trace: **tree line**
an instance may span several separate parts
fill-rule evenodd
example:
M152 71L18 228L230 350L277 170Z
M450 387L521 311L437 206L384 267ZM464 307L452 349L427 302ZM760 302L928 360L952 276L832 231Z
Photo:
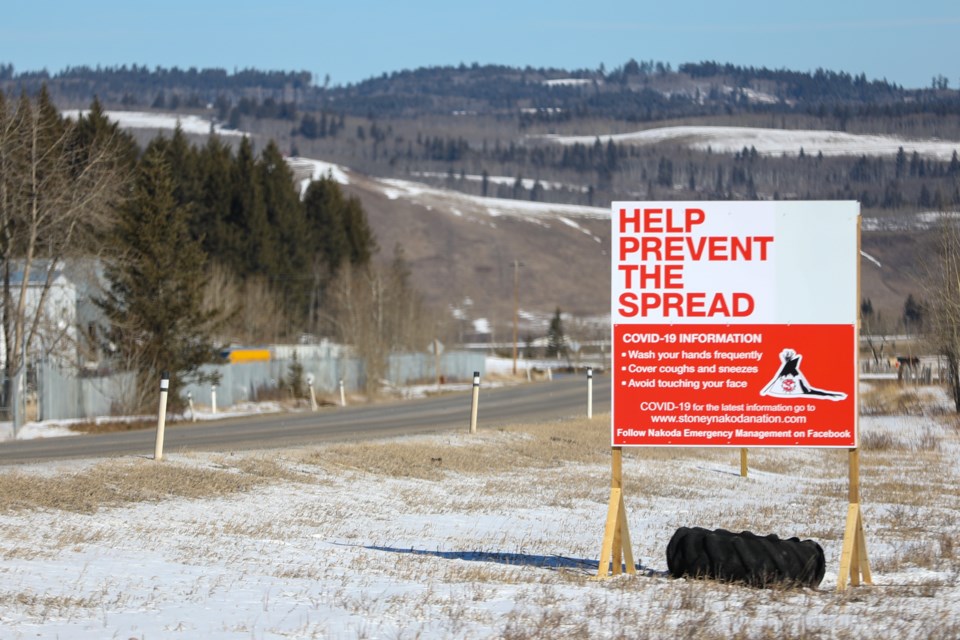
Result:
M535 108L526 118L534 120L608 118L630 121L651 121L688 116L713 116L734 113L790 113L847 112L849 117L883 114L960 114L960 97L943 75L935 76L929 88L906 89L886 80L868 79L865 75L821 69L809 72L725 64L712 61L680 64L675 70L669 63L630 60L615 69L564 69L483 65L435 66L387 73L353 84L330 86L329 76L320 81L307 71L187 69L124 65L113 67L73 67L54 73L43 70L17 73L11 65L0 65L0 89L35 92L45 83L58 101L86 101L98 94L108 103L129 106L163 105L167 108L198 108L221 100L239 108L241 101L254 101L252 113L269 101L289 114L295 111L319 113L335 104L339 112L358 117L415 117L464 111L483 113L515 113L524 108ZM748 91L762 92L774 99L759 101L752 99Z
M547 141L520 144L515 141L469 144L464 136L434 136L418 134L412 141L394 133L389 124L378 128L388 134L377 141L358 135L357 140L371 149L366 159L379 159L386 169L401 169L414 174L435 173L447 176L442 185L471 193L513 198L590 204L629 198L726 199L851 199L860 201L865 211L938 210L960 206L960 158L955 150L949 160L939 160L901 149L894 157L868 156L824 156L820 153L808 153L799 145L793 154L763 155L750 146L730 154L703 151L667 144L646 147L596 138L592 143L554 144ZM535 182L551 182L571 185L570 189L535 190L518 186L506 193L488 191L485 181L456 179L468 174L525 177Z
M378 248L359 200L344 193L330 176L298 183L276 144L270 141L258 155L248 137L234 150L212 134L203 145L191 145L179 128L170 137L158 136L140 150L131 136L109 121L96 99L86 114L74 119L62 117L44 90L36 96L10 100L0 92L0 254L2 273L2 327L7 381L13 380L24 368L23 356L38 341L50 340L52 322L45 303L58 272L82 260L103 265L103 290L94 297L107 322L75 328L89 357L98 352L112 369L137 372L136 409L150 401L162 370L170 373L172 399L186 381L197 378L200 365L214 360L220 346L235 341L260 343L312 333L351 341L368 361L368 377L378 383L390 350L419 342L415 327L423 321L419 294L412 288L401 248L396 248L393 263L384 268L373 263ZM39 304L28 304L27 285L41 283Z

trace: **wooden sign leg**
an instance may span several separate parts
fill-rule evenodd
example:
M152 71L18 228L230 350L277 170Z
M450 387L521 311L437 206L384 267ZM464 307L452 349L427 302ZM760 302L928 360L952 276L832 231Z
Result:
M862 513L859 500L859 453L857 449L850 449L850 478L849 503L840 562L840 568L838 578L838 592L844 591L849 584L855 587L861 585L861 578L864 584L872 584L872 580L865 540Z
M605 578L620 575L623 571L622 563L626 565L626 573L635 575L636 571L633 557L625 506L622 493L622 448L614 447L612 451L612 473L611 490L598 570L597 578Z

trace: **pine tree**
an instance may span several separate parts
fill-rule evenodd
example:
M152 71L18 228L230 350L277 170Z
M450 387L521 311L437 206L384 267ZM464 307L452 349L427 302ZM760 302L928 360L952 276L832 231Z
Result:
M173 409L180 407L179 392L185 382L198 378L198 367L210 360L215 352L210 335L215 328L216 311L202 311L203 285L206 257L198 240L191 235L185 208L177 205L174 195L174 183L161 145L149 145L139 166L131 199L122 209L112 239L116 252L108 262L105 273L109 286L104 296L97 301L110 323L106 333L122 365L136 372L136 408L147 408L154 401L162 371L170 373L170 402Z
M89 161L96 148L106 144L114 148L116 156L116 166L125 168L135 166L139 153L139 149L133 136L121 129L118 123L108 119L98 98L94 98L87 113L78 117L72 142L81 153L78 153L79 167Z
M925 311L923 303L915 298L911 292L905 300L903 312L903 320L906 331L920 331L923 327Z
M198 169L200 176L200 193L194 234L202 239L205 252L235 272L240 269L235 257L232 244L235 240L235 236L230 229L230 214L233 190L232 155L228 147L222 143L217 136L211 136L199 154Z
M313 249L311 261L316 267L325 267L331 273L335 271L343 261L348 259L349 245L342 215L344 204L342 194L337 184L329 176L310 183L304 196L303 204Z
M372 232L367 222L365 213L358 198L346 198L339 186L332 178L326 177L320 180L312 182L307 189L303 201L306 219L311 235L311 245L314 249L314 257L319 259L333 273L345 260L357 266L367 264L376 248Z
M178 121L171 139L166 148L167 159L171 170L171 176L174 181L174 193L176 201L181 205L194 204L199 198L198 155L196 151L190 144Z
M546 357L557 357L566 353L566 340L562 320L562 315L559 307L555 310L555 314L550 323L547 337L548 341L546 352Z
M239 147L233 171L233 198L231 203L230 218L232 236L229 243L234 252L233 261L242 277L257 274L268 274L274 271L277 257L273 237L273 230L269 227L263 196L252 145L248 137L244 137Z
M266 275L275 281L284 301L289 315L298 321L305 318L309 293L308 264L309 241L304 210L295 187L292 173L276 144L272 140L264 150L257 165L258 179L262 187L262 194L268 227L272 230L271 240L275 245L269 249L276 255L271 272Z
M359 199L355 197L350 197L346 200L342 215L344 228L346 233L348 244L348 254L350 262L355 265L363 265L368 264L377 247L373 234L367 221L366 214Z
M338 184L330 176L310 183L303 198L303 204L308 233L306 237L309 249L308 258L310 278L309 321L315 326L319 321L324 292L343 265L366 267L376 249L376 244L366 219L365 212L357 198L345 198Z

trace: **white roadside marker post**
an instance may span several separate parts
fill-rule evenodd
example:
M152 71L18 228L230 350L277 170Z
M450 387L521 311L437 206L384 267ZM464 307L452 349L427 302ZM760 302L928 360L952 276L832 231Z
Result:
M470 433L475 434L477 430L478 398L479 394L480 378L479 372L474 372L471 409L470 428Z
M215 416L217 413L217 406L216 393L217 385L211 385L211 413Z
M312 374L308 374L306 378L307 383L309 388L311 410L315 412L318 408L315 391L314 384L314 378Z
M343 379L341 378L339 381L339 385L340 403L341 407L345 407L346 405Z
M162 372L160 383L160 398L157 430L155 450L155 460L159 462L162 458L167 398L169 386L169 376L167 372Z
M593 411L593 371L592 367L587 367L587 386L588 390L587 409L587 415L588 419L592 419Z

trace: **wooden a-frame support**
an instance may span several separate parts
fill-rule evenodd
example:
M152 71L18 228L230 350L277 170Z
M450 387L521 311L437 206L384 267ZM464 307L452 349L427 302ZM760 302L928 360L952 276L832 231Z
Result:
M839 592L844 591L848 584L859 587L861 580L866 584L872 584L872 580L865 540L862 514L860 506L859 477L859 449L849 449L849 502L842 548L837 586Z
M872 584L872 580L866 547L860 499L859 448L849 449L849 502L842 548L837 586L838 592L843 592L847 587L848 583L853 586L860 586L861 580L866 584ZM860 264L858 260L857 267L857 300L860 300ZM857 247L859 256L861 245L861 227L858 217L857 236ZM855 369L859 372L859 350L855 350ZM860 324L858 316L857 332L859 336ZM859 432L859 425L857 421L854 431ZM858 421L859 416L854 417Z
M601 579L619 575L623 572L623 564L628 574L635 574L636 570L634 562L625 506L623 496L622 473L622 447L612 447L612 469L611 490L598 570L597 578Z

